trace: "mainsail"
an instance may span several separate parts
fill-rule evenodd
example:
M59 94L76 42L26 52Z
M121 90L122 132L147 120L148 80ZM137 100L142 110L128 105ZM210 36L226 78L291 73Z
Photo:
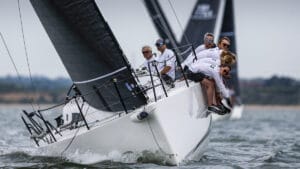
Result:
M122 111L125 107L121 104L123 100L126 110L131 110L146 104L146 98L139 88L132 74L130 65L125 57L109 27L98 8L94 0L31 0L31 3L44 27L54 46L68 72L74 83L89 104L96 108L106 111Z

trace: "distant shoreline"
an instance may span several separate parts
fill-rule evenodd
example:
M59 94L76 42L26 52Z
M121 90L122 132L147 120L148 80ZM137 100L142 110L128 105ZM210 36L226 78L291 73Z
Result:
M0 108L15 108L13 107L20 109L31 110L32 108L31 104L27 103L0 103ZM38 104L33 104L33 106L36 110L39 106L42 109L50 107L56 104L42 104L36 105Z
M245 109L277 109L292 110L300 110L300 105L265 105L251 104L247 104L249 105L245 105Z

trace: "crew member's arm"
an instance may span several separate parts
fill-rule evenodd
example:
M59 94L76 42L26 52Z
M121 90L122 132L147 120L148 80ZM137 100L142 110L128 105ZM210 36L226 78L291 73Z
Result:
M199 53L207 48L204 47L206 46L202 44L203 45L198 46L195 50L195 53L192 51L188 57L183 61L181 65L183 69L185 66L189 66L188 67L194 62L195 58L195 57L194 53L195 54L197 55L196 58L198 58L198 52Z
M218 88L221 93L222 93L223 97L228 98L230 97L229 92L229 91L225 86L222 80L221 76L218 71L212 71L212 75Z
M171 70L171 67L170 66L166 66L161 70L160 74L163 74L161 75L166 74Z
M176 58L173 52L170 51L168 55L168 57L166 57L165 63L165 67L162 69L160 73L162 74L166 74L173 68L171 67L175 67Z

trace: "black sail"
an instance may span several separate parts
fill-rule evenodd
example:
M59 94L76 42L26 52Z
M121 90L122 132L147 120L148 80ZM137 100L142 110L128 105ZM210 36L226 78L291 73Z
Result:
M119 45L98 8L94 0L30 0L32 5L54 46L68 72L74 83L89 104L94 107L101 110L114 112L124 110L117 92L116 87L120 92L121 97L127 110L131 110L146 104L146 98L139 88L132 74L130 66ZM117 79L116 86L112 81Z
M189 43L194 44L196 48L199 45L203 43L203 38L204 34L208 32L215 33L216 24L218 15L220 11L219 10L220 4L221 4L220 0L198 0L189 19L188 23L184 31L184 35L187 36L181 38L180 46L183 46ZM188 56L186 55L187 56L182 56L184 57ZM188 38L188 43L187 41Z

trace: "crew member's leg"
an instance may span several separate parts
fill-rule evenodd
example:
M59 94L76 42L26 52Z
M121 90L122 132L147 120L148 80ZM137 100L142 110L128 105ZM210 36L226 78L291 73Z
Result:
M207 102L208 106L212 106L214 102L214 90L215 92L214 82L205 78L201 81L201 83L205 88L207 98Z

